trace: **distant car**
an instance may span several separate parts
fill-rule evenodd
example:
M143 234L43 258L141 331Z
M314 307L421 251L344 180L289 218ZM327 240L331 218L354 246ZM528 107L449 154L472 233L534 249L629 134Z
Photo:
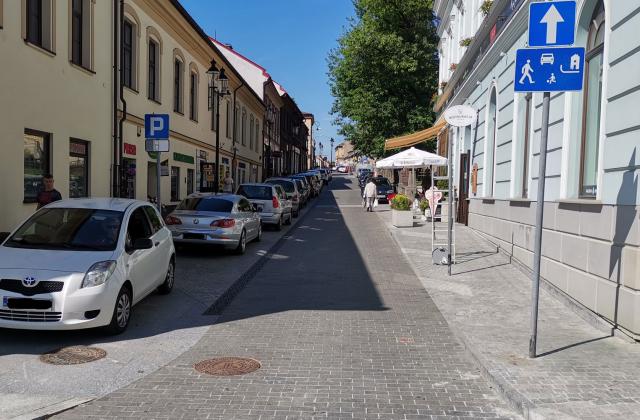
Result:
M132 306L157 289L162 293L170 293L174 285L175 253L170 231L163 223L156 209L147 202L113 198L59 200L39 210L14 231L0 247L0 327L23 329L70 330L105 326L110 333L122 333L127 327L131 318Z
M339 166L338 168L337 166L337 171L341 173L346 173L347 171L347 167L343 166Z
M379 202L383 202L388 203L390 199L388 198L389 194L393 194L393 187L390 183L386 177L377 176L379 177L372 177L371 179L376 185L377 194L376 196Z
M181 243L223 245L241 255L245 252L247 243L254 240L261 241L262 232L260 216L245 197L229 194L195 193L180 202L176 209L166 217L165 221L172 233L174 242Z
M291 224L292 220L292 208L291 201L287 199L284 189L279 185L263 183L246 183L239 186L237 194L245 197L253 204L254 204L263 224L267 224L275 226L277 230L281 229L283 224Z
M298 188L302 194L302 200L303 208L309 202L312 196L312 189L309 183L306 178L302 175L293 175L287 178L296 180L298 184Z
M543 53L542 55L541 53L540 63L541 65L548 64L553 65L554 63L554 55L551 53Z
M298 217L301 204L301 193L298 189L298 186L295 180L288 178L270 178L265 181L265 183L270 184L280 185L284 189L287 199L291 201L292 209L292 213L293 217Z

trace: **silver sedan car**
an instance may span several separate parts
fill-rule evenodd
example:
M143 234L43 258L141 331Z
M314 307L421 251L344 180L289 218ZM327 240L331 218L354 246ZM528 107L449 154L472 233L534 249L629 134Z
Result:
M172 213L167 216L165 220L166 224L171 231L174 243L200 243L222 245L233 250L242 255L245 251L247 242L254 240L260 241L262 235L261 220L255 208L245 197L229 194L196 193L183 200Z

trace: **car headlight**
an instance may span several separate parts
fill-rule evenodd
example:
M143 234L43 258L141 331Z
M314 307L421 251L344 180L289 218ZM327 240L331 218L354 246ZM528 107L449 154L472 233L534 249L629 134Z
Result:
M109 261L104 261L93 264L86 273L82 282L81 288L91 287L98 286L105 283L111 276L115 270L116 266L116 261L111 260Z

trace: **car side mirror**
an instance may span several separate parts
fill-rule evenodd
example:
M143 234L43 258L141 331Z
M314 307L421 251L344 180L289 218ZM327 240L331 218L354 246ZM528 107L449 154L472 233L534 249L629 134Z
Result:
M133 245L131 248L132 251L139 250L151 249L153 246L153 241L149 238L138 238L140 239L136 239L133 243Z

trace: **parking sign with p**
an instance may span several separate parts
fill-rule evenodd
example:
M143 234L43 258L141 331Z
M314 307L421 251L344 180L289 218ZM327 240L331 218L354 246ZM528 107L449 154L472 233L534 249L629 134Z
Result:
M151 139L156 140L169 138L169 114L145 114L145 139Z

